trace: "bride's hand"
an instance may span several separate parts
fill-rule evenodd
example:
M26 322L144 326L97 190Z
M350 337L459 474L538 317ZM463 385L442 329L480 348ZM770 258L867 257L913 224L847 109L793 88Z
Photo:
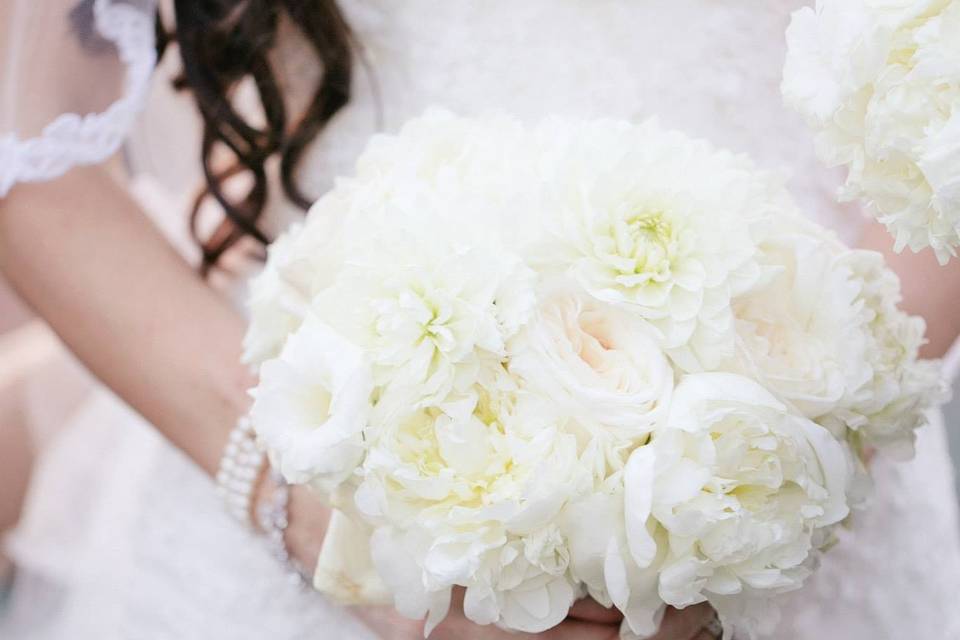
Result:
M709 604L701 604L681 610L669 608L665 614L660 629L650 640L715 640L719 637L710 631L708 626L717 615ZM615 609L607 608L588 598L577 602L570 610L570 619L611 624L619 624L623 615Z
M517 633L502 630L492 625L480 626L467 619L462 609L463 589L456 588L449 614L430 636L430 640L617 640L619 636L619 618L613 615L605 621L584 620L571 617L552 629L536 634ZM382 640L423 640L423 621L408 620L389 607L355 607L353 613Z
M289 525L285 533L285 539L288 551L297 564L309 571L316 566L330 518L330 511L313 491L303 486L293 486L290 493L289 514Z

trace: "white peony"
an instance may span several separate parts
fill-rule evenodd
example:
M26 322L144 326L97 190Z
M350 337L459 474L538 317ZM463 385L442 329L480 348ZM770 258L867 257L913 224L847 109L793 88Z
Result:
M886 267L880 254L867 251L849 251L840 260L854 274L860 284L858 300L866 315L867 345L864 363L871 370L871 379L848 398L833 418L837 421L842 421L855 431L862 444L883 448L901 458L912 457L916 430L927 423L928 412L946 399L945 385L939 361L920 360L917 353L924 342L925 323L921 317L908 315L897 307L901 299L899 282L895 274Z
M467 616L480 624L497 623L516 629L539 632L563 620L575 594L567 572L565 543L552 524L566 501L590 488L589 472L579 464L576 439L549 423L515 425L530 415L516 409L519 400L514 393L479 390L434 407L425 408L380 429L370 447L363 468L364 479L356 494L359 510L379 526L371 542L374 560L387 585L393 589L399 611L417 618L429 614L432 625L443 618L453 585L465 586ZM411 581L423 586L421 591L411 590Z
M372 375L363 351L317 319L315 315L309 313L297 331L290 336L278 357L267 361L260 367L260 382L255 390L251 415L259 437L271 453L281 473L291 483L312 484L322 491L331 492L352 475L363 458L363 434L371 407Z
M543 267L569 275L596 299L618 306L642 319L649 333L683 370L711 368L733 353L734 328L729 299L752 287L758 275L751 229L757 220L785 209L776 181L752 167L746 159L713 149L707 143L659 128L655 121L636 126L624 122L604 121L576 125L561 120L549 121L537 131L544 147L544 232L547 236L535 258Z
M664 602L681 607L736 593L745 600L798 588L810 572L811 555L823 540L824 529L841 521L848 513L846 496L852 468L849 455L826 429L792 412L754 381L730 373L689 374L676 388L667 427L655 433L650 444L637 449L630 458L624 475L625 523L630 558L639 568L656 564L659 573L655 587ZM724 614L722 597L714 602Z
M898 248L908 246L915 251L930 245L944 264L960 244L960 1L938 0L880 2L876 0L818 0L816 7L797 10L787 32L788 54L784 70L783 91L787 102L804 116L816 133L818 153L827 164L847 166L849 173L842 195L845 199L862 198L872 213L895 235Z

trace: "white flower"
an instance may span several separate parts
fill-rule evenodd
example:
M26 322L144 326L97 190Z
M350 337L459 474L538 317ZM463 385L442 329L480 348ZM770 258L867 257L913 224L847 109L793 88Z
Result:
M555 626L565 619L574 600L575 588L567 574L569 559L566 543L555 524L520 538L514 538L495 553L488 554L478 573L479 579L467 589L464 601L464 611L468 618L479 624L497 623L508 629L533 633Z
M760 173L742 158L714 150L706 143L661 130L654 121L638 126L612 121L603 121L576 126L564 121L550 121L539 130L545 152L544 233L548 236L535 258L541 265L570 275L594 298L619 306L642 319L651 335L681 368L693 370L715 366L733 351L733 321L729 299L751 287L757 275L750 227L756 220L784 208L781 191L770 177Z
M397 245L384 245L375 255L357 250L331 286L316 297L319 316L367 350L372 362L382 410L406 411L410 406L441 400L451 393L464 391L479 379L496 371L506 354L506 343L526 321L533 308L533 274L517 259L501 251L486 250L438 233L419 239L401 229L384 229L384 235L396 239Z
M690 374L676 387L667 428L656 431L650 444L635 450L625 471L625 518L630 557L640 568L658 563L657 591L664 601L674 606L686 606L718 596L738 595L741 600L798 588L810 572L809 561L826 528L842 520L848 513L846 494L851 472L850 457L826 429L792 412L752 380L731 373ZM664 532L665 539L656 537L657 530ZM651 521L657 526L651 535Z
M737 362L730 367L758 381L809 418L816 419L836 409L869 381L873 373L866 356L870 345L867 325L869 318L860 301L861 282L841 259L848 252L837 241L811 224L798 219L772 222L773 230L761 241L762 262L769 275L765 285L733 301L739 339Z
M297 329L316 295L330 285L332 280L341 269L345 257L341 238L345 235L355 234L368 218L363 215L368 196L365 190L347 182L314 204L305 222L293 225L268 247L267 261L261 273L251 280L248 302L250 321L244 340L244 362L256 366L279 354L287 337Z
M262 272L251 280L248 304L250 324L244 339L244 350L243 359L245 363L257 365L279 354L287 338L299 325L310 302L301 293L287 283L281 276L279 263L287 259L294 239L301 229L300 225L294 225L268 247L267 262Z
M259 439L267 446L284 477L291 483L311 484L329 493L354 473L363 456L363 430L367 425L372 387L371 371L362 351L309 313L299 328L286 342L280 355L261 366L259 384L255 391L251 417Z
M467 587L467 615L480 624L495 623L539 632L562 621L573 599L573 588L566 574L566 548L552 525L566 501L590 488L589 473L578 464L576 439L551 425L513 425L513 421L524 413L515 411L513 394L490 395L480 391L435 407L422 409L392 424L381 426L364 463L364 479L356 497L359 510L380 526L371 543L372 553L387 585L394 589L399 611L418 618L429 611L432 622L446 606L452 585ZM410 591L411 574L424 589L420 592Z
M921 317L908 315L897 307L901 299L899 282L895 274L886 267L880 254L867 251L850 251L842 259L859 281L861 290L857 300L867 314L868 344L864 358L872 373L870 380L855 393L849 396L834 419L844 422L858 433L863 443L882 448L901 458L912 456L915 430L927 423L927 412L946 399L945 385L938 361L918 360L918 352L924 341L925 323Z
M673 385L673 370L657 344L645 334L640 320L618 308L584 295L574 287L561 285L540 295L540 307L536 318L520 336L511 343L510 371L523 379L529 388L559 404L561 411L587 426L591 434L600 437L609 436L623 442L634 442L646 436L665 415Z
M404 615L426 619L427 633L447 615L453 587L465 587L465 615L475 622L536 634L563 621L576 597L585 593L624 612L623 638L654 634L668 603L679 607L709 599L728 619L769 624L762 598L801 585L813 557L848 510L852 455L868 446L907 444L938 391L935 365L917 360L923 323L898 311L898 284L875 254L845 250L831 235L800 219L777 179L756 170L748 161L648 123L551 121L531 130L508 118L465 119L435 110L392 136L377 136L359 162L357 176L343 180L313 207L305 223L271 246L265 270L253 285L246 359L261 370L252 415L260 441L288 481L317 487L336 509L316 575L316 587L346 600L387 599ZM895 35L912 9L895 0L879 0L891 16L880 29ZM941 38L916 67L937 67Z
M561 528L569 545L571 574L583 584L591 597L605 606L615 605L624 615L620 638L648 637L656 633L659 628L666 605L657 590L659 564L665 556L666 544L660 545L653 560L642 568L632 559L625 520L623 476L622 472L609 479L602 489L574 501L563 511L560 520ZM662 539L664 534L651 522L649 534Z
M846 165L849 174L841 196L846 199L861 198L876 217L896 236L898 250L908 246L915 251L930 245L942 263L955 253L960 241L960 1L937 0L881 2L874 0L818 0L816 9L805 8L796 12L787 33L788 54L784 70L783 91L787 103L804 115L815 132L819 156L830 166Z
M780 220L761 243L763 267L771 271L766 285L734 301L739 337L738 360L729 368L755 379L807 417L829 428L838 438L847 439L846 428L856 431L856 445L881 446L902 457L911 454L914 431L926 423L925 412L942 399L939 362L918 360L918 352L923 343L925 326L921 318L907 315L897 307L901 300L898 278L884 265L882 256L874 252L845 249L835 238L803 220Z

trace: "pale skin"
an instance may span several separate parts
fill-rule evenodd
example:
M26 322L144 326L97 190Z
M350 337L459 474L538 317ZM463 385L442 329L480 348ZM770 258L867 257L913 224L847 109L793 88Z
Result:
M50 184L17 186L0 204L0 268L25 301L46 320L88 368L209 474L215 472L229 430L247 409L252 378L239 363L244 321L239 312L211 287L167 244L106 165L74 170ZM960 287L960 260L940 268L930 253L894 255L886 231L874 225L864 235L864 245L884 252L904 282L906 308L927 318L930 339L925 356L941 355L960 331L960 305L955 304ZM296 491L291 508L290 549L304 566L314 565L328 516L323 506L305 491ZM543 640L604 640L616 638L620 616L587 600L576 607L567 622L534 637ZM422 638L422 623L405 620L387 608L355 608L354 613L383 638L398 640ZM450 617L433 633L433 638L492 640L524 637L489 627L477 627L465 619L456 596ZM702 606L667 614L662 630L653 640L696 640L712 612Z

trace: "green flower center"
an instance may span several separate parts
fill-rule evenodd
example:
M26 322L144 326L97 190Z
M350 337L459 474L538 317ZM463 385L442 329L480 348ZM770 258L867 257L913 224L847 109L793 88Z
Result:
M629 261L629 267L623 271L631 275L646 275L658 280L669 275L671 266L676 253L677 241L677 233L672 223L663 212L654 210L635 213L625 218L622 224L615 229L615 237L618 254Z

